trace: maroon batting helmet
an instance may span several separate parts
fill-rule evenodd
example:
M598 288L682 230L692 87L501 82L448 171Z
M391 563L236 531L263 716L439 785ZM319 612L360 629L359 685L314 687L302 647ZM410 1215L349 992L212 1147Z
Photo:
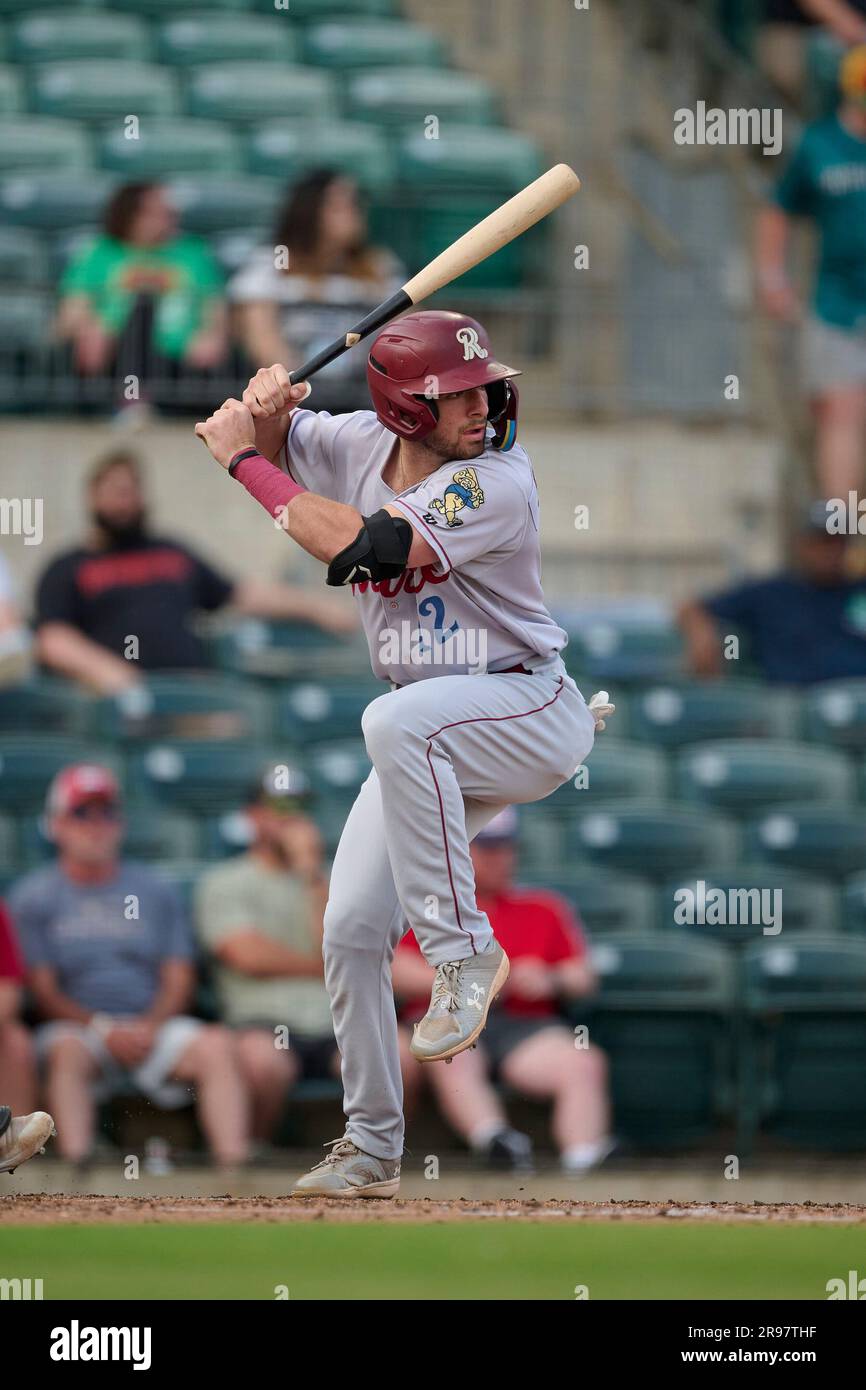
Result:
M477 387L487 388L489 420L495 431L493 445L498 449L511 449L516 437L518 394L510 379L521 373L494 359L488 335L476 320L455 312L434 310L409 314L382 331L373 344L367 367L368 382L377 417L385 427L403 438L422 440L434 430L438 419L437 397Z

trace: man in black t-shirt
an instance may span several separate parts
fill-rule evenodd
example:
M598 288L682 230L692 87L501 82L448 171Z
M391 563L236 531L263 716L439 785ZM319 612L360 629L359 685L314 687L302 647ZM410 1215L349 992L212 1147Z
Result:
M37 655L43 665L79 680L104 694L117 693L138 683L140 670L194 670L207 665L204 647L190 626L193 615L231 605L239 612L263 617L306 621L337 633L352 631L352 614L334 598L274 581L253 579L235 582L222 575L182 543L149 533L138 460L124 451L99 461L89 480L88 497L92 531L88 542L56 557L41 576L36 595Z

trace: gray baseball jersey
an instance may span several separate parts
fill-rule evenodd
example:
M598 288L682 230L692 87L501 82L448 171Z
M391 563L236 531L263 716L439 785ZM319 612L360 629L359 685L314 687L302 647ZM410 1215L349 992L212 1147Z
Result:
M322 496L354 506L365 516L393 503L426 539L438 556L437 563L406 571L396 579L354 583L375 675L401 685L430 676L502 670L515 665L549 660L565 647L568 637L547 612L541 587L538 494L530 460L519 444L506 453L490 448L469 463L447 462L421 482L396 495L380 476L395 447L395 436L368 410L339 416L297 409L292 416L287 443L278 461L299 483Z

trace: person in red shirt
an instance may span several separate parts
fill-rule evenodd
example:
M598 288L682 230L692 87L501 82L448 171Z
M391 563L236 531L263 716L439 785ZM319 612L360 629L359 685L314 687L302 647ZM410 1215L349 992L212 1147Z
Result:
M24 977L24 964L8 911L0 901L0 1095L16 1115L34 1110L37 1084L35 1055L29 1032L20 1020L22 985Z
M496 937L511 960L511 972L476 1050L460 1053L448 1067L419 1064L408 1051L412 1025L427 1009L433 972L421 955L413 933L405 935L394 957L393 976L395 994L400 1002L401 1048L405 1101L408 1109L426 1079L445 1118L470 1147L491 1163L525 1170L531 1167L531 1145L528 1137L511 1128L494 1082L499 1081L528 1097L553 1101L552 1135L566 1172L582 1174L603 1160L612 1149L605 1055L596 1047L578 1047L575 1033L560 1012L560 1003L592 993L596 983L584 935L568 904L554 892L512 886L516 858L517 814L510 806L496 816L471 844L478 905L487 913Z

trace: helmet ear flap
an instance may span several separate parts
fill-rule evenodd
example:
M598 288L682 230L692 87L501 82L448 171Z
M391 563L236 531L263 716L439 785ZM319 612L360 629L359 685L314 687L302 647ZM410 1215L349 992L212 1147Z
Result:
M488 419L490 424L497 424L507 408L509 396L509 384L506 378L489 383L486 387L486 391L488 403Z
M491 412L489 417L490 423L494 425L495 431L492 443L494 448L504 452L510 450L516 441L517 417L519 402L518 390L511 379L505 379L488 386L488 400ZM500 410L494 415L494 399L491 394L492 387L503 387L504 402Z

